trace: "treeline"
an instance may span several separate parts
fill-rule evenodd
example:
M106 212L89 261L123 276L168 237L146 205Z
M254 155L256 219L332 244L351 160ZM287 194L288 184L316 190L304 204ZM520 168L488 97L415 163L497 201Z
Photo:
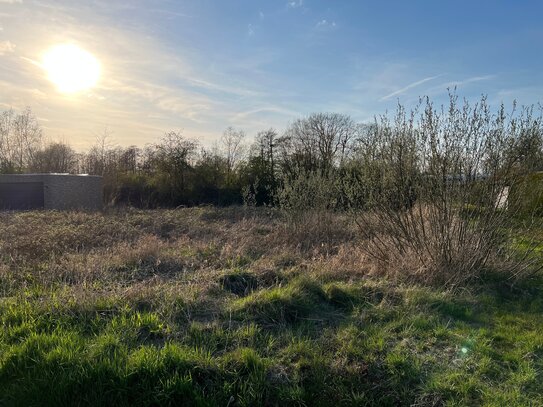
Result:
M473 107L458 102L453 94L449 108L436 109L429 101L422 102L419 107L409 114L400 106L395 117L378 117L372 124L358 123L347 115L332 113L318 113L293 121L281 135L274 129L263 130L250 140L243 130L227 128L210 149L176 131L168 132L156 143L140 147L116 147L106 132L86 153L76 152L69 144L62 142L46 143L37 120L29 109L19 113L9 109L0 114L0 173L85 173L104 176L106 203L144 207L170 207L209 204L220 206L245 203L251 205L277 205L303 210L307 208L335 209L355 206L368 208L385 198L387 203L395 209L411 206L420 194L420 181L438 178L479 177L496 172L496 168L484 168L481 164L491 162L490 152L499 155L501 163L493 164L513 166L527 173L543 169L543 141L540 116L534 115L533 108L511 113L507 119L504 108L491 115L484 99ZM468 162L468 157L481 142L494 144L480 155L478 164ZM445 162L451 153L456 163ZM504 133L503 140L497 137L498 132Z
M314 114L306 118L297 120L281 135L274 129L262 130L250 143L244 131L231 128L227 128L212 148L207 148L178 132L168 132L156 143L142 147L119 147L112 145L112 140L104 133L86 153L76 152L69 144L62 142L45 143L41 128L31 111L28 109L20 113L8 109L0 115L0 173L85 173L104 176L106 201L113 204L125 204L146 207L209 204L224 205L247 203L254 205L272 205L281 199L280 190L287 180L297 179L302 174L316 174L320 177L328 177L352 159L367 126L357 123L346 115L327 113Z

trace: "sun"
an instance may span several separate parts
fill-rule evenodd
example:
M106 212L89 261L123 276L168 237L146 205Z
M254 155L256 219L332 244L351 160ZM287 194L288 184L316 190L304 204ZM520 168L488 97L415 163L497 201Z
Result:
M89 89L96 85L100 77L101 69L99 61L89 52L73 44L59 44L51 48L44 53L42 61L42 67L46 72L49 80L56 85L58 91L69 94L78 92Z

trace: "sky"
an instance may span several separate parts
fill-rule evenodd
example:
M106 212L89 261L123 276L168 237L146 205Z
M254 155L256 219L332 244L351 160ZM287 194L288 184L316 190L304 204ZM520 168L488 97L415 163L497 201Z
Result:
M459 97L475 100L484 94L493 106L515 100L522 105L537 104L543 96L543 2L539 0L448 1L246 0L168 0L161 1L81 0L57 1L33 0L0 0L0 110L31 108L49 140L67 142L79 150L87 150L105 130L119 146L142 145L156 142L167 131L174 130L210 146L228 126L243 129L251 138L259 131L273 127L282 132L293 120L315 112L334 112L348 114L359 122L371 121L375 115L393 111L399 102L411 108L423 96L428 96L438 104L446 102L447 89L456 87ZM72 44L92 54L100 63L100 77L95 86L72 94L62 93L49 79L42 62L45 53L57 44Z

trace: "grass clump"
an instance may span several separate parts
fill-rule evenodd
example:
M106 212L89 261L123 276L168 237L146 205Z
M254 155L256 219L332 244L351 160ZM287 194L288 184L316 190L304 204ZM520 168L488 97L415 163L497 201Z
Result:
M315 312L322 311L326 296L321 286L310 280L301 278L290 282L284 286L279 286L267 289L261 290L235 302L233 305L234 312L241 317L248 320L254 320L263 324L286 324L295 322L300 319L307 317Z
M348 310L352 309L357 306L366 306L378 305L385 297L385 293L380 288L363 285L358 285L342 283L331 283L326 285L324 289L326 294L327 300L334 306Z
M256 289L258 285L258 281L252 274L245 272L234 272L232 273L228 273L221 277L219 281L223 288L228 291L238 296L242 297L247 295L255 289Z

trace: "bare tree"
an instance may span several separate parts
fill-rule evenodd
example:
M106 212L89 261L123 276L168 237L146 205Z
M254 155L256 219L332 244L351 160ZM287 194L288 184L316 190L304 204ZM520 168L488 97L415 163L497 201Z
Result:
M228 127L224 132L222 136L220 141L223 149L226 161L227 167L227 182L231 181L232 172L243 156L244 150L243 142L246 136L245 132L241 130L237 130L232 127Z
M40 150L35 153L30 166L31 171L43 173L73 173L77 171L77 159L75 151L67 144L58 142L47 145L44 149Z
M281 142L281 141L276 130L272 128L264 131L259 132L256 139L259 150L259 154L263 162L266 163L267 169L268 172L273 179L275 179L277 160L276 156L277 154L277 148Z
M108 155L111 159L111 151L115 148L109 131L106 127L102 133L98 135L94 144L86 155L86 171L90 174L99 175L103 176L107 173L108 167Z
M351 150L352 144L357 136L359 128L350 116L334 113L315 113L306 118L297 120L293 123L287 131L286 135L291 139L293 151L292 157L297 163L302 168L306 171L311 171L320 170L322 174L328 174L333 167L340 164L347 156Z
M11 109L0 114L0 170L4 172L20 172L24 170L33 159L35 153L39 150L42 140L42 131L35 117L29 108L18 114Z
M133 173L137 172L139 159L141 155L141 150L135 146L131 146L124 149L120 149L119 154L119 159L118 163L121 171L124 172Z
M159 143L154 146L155 152L153 156L154 167L167 179L167 183L170 187L171 200L174 201L184 194L186 186L186 181L188 173L194 164L193 160L197 151L198 143L192 140L184 138L180 132L171 131L164 136Z

